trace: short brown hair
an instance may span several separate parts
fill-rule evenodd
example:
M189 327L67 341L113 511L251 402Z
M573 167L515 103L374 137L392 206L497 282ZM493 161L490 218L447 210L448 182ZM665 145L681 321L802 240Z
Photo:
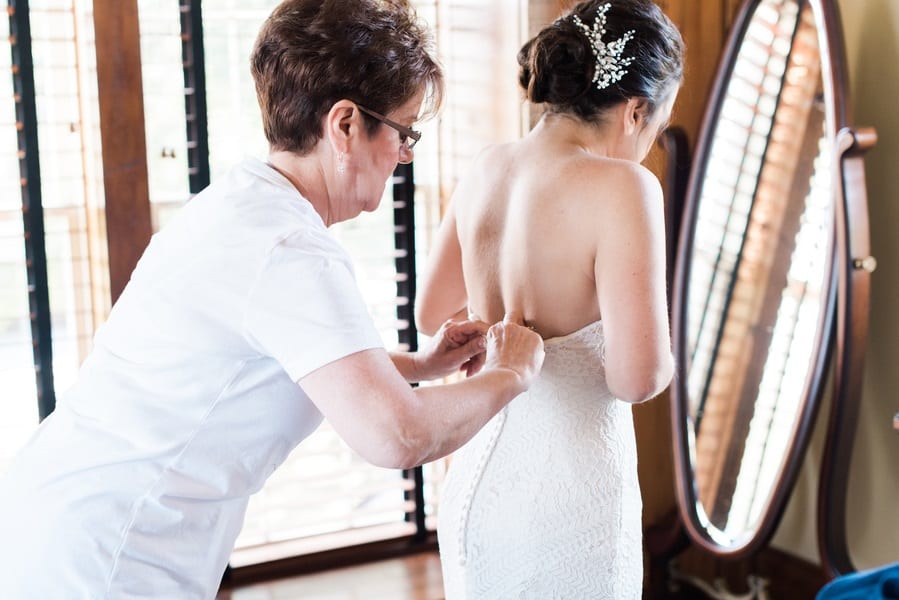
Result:
M265 134L273 149L304 154L309 152L323 135L322 120L334 104L341 99L349 99L385 115L400 107L422 90L426 93L426 113L436 112L443 96L443 73L430 53L431 37L406 0L284 0L272 13L260 29L252 54L251 67L262 115ZM372 134L380 123L366 117L367 132Z

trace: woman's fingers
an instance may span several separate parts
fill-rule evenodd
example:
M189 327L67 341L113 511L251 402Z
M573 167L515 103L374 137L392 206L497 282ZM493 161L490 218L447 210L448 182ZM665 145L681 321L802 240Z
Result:
M463 345L470 342L473 339L485 336L489 328L488 324L482 321L472 320L467 320L463 321L449 321L444 324L446 338L451 342L458 345Z
M520 314L508 313L503 322L493 325L488 332L488 348L485 368L503 368L512 370L519 374L525 385L529 385L532 379L539 373L544 357L544 350L543 341L539 334L513 321L520 318Z
M457 321L449 320L442 325L440 331L435 335L435 339L441 340L441 344L448 350L452 350L468 344L472 341L479 338L483 339L489 329L489 325L483 322L473 320Z

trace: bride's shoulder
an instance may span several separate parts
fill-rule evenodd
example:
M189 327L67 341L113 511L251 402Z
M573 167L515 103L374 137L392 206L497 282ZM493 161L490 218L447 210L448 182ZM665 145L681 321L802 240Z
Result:
M477 164L482 164L487 161L506 158L514 151L517 146L515 142L507 142L505 143L495 143L486 145L480 148L474 156L474 162Z
M640 204L648 203L654 205L662 200L662 188L658 179L647 167L633 161L593 156L578 156L566 161L562 168L557 171L561 188L578 197L590 200L599 197L612 201L629 203L636 201Z
M619 180L634 183L640 183L645 177L655 179L654 174L647 168L641 164L634 161L586 153L578 153L570 155L565 162L565 170L575 170L581 172L585 179L593 181Z

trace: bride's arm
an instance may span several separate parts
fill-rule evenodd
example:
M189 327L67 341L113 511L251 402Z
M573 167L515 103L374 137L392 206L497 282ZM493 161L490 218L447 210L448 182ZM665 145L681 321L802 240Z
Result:
M461 250L457 232L454 206L451 202L441 223L433 246L428 256L428 267L419 279L416 297L415 312L416 325L419 331L427 335L433 335L446 320L456 318L466 318L468 301L462 269Z
M616 186L622 197L609 209L601 223L595 266L595 275L606 346L605 370L610 391L618 398L631 402L641 402L657 395L667 387L673 375L673 362L670 344L666 288L665 234L662 190L656 177L640 165L622 170Z

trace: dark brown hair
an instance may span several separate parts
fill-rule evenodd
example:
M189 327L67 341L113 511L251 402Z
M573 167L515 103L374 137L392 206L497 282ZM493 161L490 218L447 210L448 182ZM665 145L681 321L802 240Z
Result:
M651 115L670 91L680 85L683 77L684 44L679 30L652 0L588 0L577 4L569 13L544 29L522 47L518 54L519 82L531 102L547 104L547 112L568 113L589 121L600 120L606 108L634 97L645 98ZM593 81L596 64L591 42L573 20L571 15L577 15L585 25L592 28L599 7L609 4L603 41L607 43L619 39L628 31L633 30L633 37L625 46L623 56L633 58L625 74L618 82L600 90Z
M265 135L273 149L305 154L309 152L323 135L322 120L337 100L348 99L387 115L410 100L420 91L425 91L425 110L430 113L436 112L443 95L443 76L439 66L430 54L431 37L406 0L285 0L275 8L260 30L251 56L251 68L262 116ZM367 133L372 134L381 123L366 116Z

